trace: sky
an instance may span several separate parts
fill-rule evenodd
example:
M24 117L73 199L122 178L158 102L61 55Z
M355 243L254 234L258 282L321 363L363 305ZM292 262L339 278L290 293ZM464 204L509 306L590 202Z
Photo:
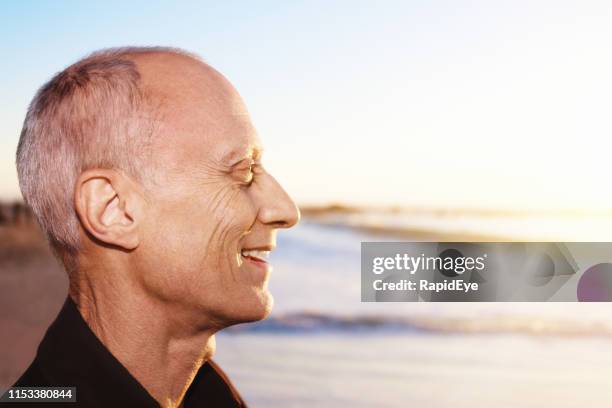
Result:
M180 47L195 52L228 77L245 100L264 145L266 166L301 205L333 203L504 209L569 209L596 210L612 208L612 190L609 186L610 138L612 131L612 3L605 1L351 1L86 2L68 1L15 1L3 3L0 19L0 199L20 197L13 159L27 105L37 89L51 76L84 55L100 48L129 45L160 45Z

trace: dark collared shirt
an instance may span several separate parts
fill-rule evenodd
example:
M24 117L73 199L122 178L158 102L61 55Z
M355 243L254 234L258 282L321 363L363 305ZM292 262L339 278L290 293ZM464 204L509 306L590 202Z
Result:
M85 322L73 301L68 298L58 316L49 328L38 349L37 355L31 365L14 386L19 387L76 387L76 403L66 403L65 407L92 407L161 407L157 402L100 341ZM186 394L181 407L187 408L204 407L247 407L223 371L210 359L200 369ZM28 403L14 403L15 407L26 407ZM61 406L57 403L52 403L44 405Z

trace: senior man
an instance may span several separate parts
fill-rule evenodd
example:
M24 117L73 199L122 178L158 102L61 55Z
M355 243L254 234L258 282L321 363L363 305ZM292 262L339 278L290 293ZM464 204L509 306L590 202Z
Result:
M210 359L215 349L215 333L231 325L263 319L270 313L273 300L267 288L270 269L265 257L275 246L276 229L294 226L300 217L294 202L261 164L261 145L239 94L221 74L190 53L175 49L134 47L99 51L60 72L39 90L28 111L17 152L17 167L22 192L69 274L69 295L59 315L42 340L35 360L14 386L76 386L77 405L92 407L178 407L242 407L244 402L221 369Z

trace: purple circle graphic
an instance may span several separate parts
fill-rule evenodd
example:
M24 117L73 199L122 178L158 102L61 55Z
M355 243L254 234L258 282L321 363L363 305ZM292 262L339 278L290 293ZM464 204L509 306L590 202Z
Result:
M577 288L577 297L580 302L603 302L612 301L612 263L602 263L595 265L586 270L579 280Z

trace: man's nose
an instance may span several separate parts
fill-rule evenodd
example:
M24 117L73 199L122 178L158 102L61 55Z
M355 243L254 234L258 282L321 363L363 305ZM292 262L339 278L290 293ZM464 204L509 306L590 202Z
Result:
M259 212L259 218L262 223L277 228L291 228L299 222L300 217L300 213L298 208L294 202L282 187L271 175L267 174L266 188L262 191L261 204Z

